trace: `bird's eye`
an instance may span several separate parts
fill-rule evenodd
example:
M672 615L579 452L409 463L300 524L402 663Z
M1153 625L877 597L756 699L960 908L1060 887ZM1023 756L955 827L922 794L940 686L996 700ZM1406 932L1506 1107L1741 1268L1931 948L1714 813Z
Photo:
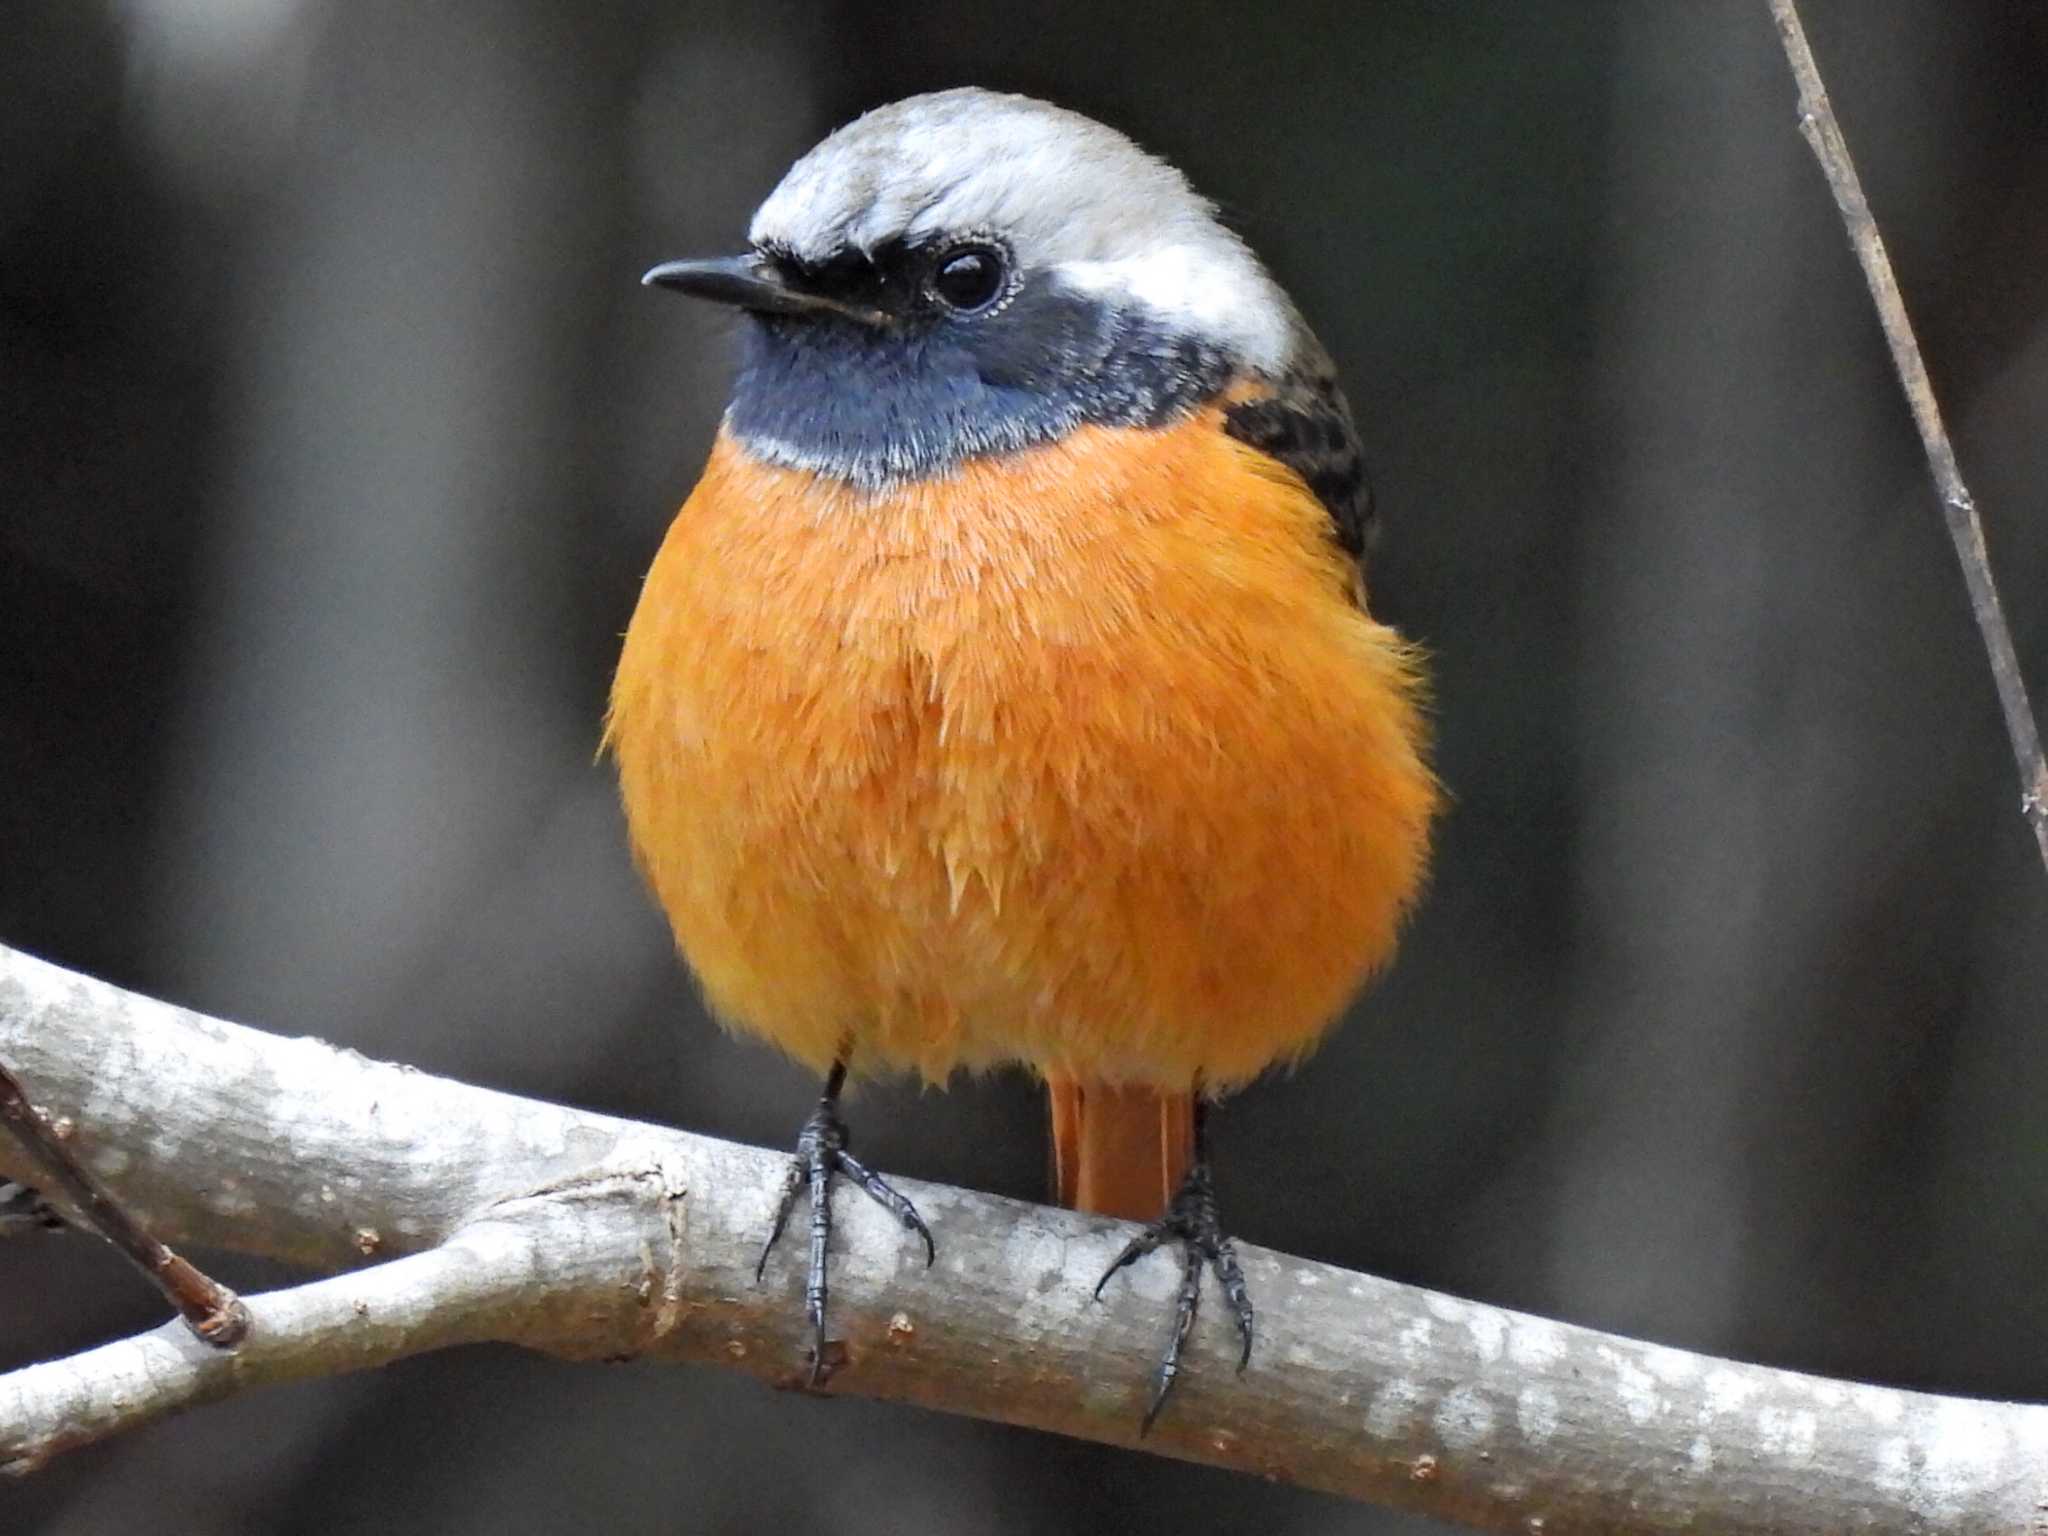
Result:
M1003 254L991 246L975 245L957 248L941 260L931 279L931 290L942 303L959 313L973 313L986 308L1000 295L1005 286L1006 272Z

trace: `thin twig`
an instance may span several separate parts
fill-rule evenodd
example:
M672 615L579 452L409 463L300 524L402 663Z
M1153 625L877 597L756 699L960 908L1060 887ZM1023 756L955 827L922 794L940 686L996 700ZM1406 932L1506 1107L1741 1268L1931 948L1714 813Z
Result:
M69 1196L92 1226L132 1262L180 1314L195 1336L213 1347L227 1349L239 1344L249 1330L249 1312L233 1291L215 1281L160 1241L75 1159L58 1129L30 1099L21 1081L0 1062L0 1122L45 1170L51 1182Z
M901 1179L939 1236L938 1262L870 1201L843 1200L834 1244L832 1391L920 1405L1249 1472L1493 1531L1811 1536L1854 1529L1976 1536L2030 1530L2048 1482L2048 1408L1937 1397L1718 1360L1429 1292L1245 1245L1239 1253L1261 1307L1259 1351L1242 1377L1229 1309L1211 1306L1198 1319L1175 1399L1146 1440L1138 1430L1177 1274L1163 1256L1126 1270L1093 1302L1089 1290L1135 1228L1123 1223ZM719 1366L799 1389L808 1375L802 1263L771 1259L763 1285L752 1274L786 1155L505 1095L216 1021L0 949L0 1048L58 1102L81 1106L74 1144L161 1231L346 1274L248 1300L257 1323L239 1351L209 1352L172 1327L0 1377L0 1475L206 1401L274 1382L340 1374L459 1343L494 1339L585 1359L627 1356ZM0 1177L22 1173L0 1144Z
M1770 0L1770 7L1800 94L1800 128L1829 184L1865 277L1919 433L1988 657L2018 767L2022 787L2021 810L2032 827L2044 864L2048 867L2048 765L1990 567L1982 525L1973 498L1961 479L1956 457L1877 224L1866 199L1793 0Z

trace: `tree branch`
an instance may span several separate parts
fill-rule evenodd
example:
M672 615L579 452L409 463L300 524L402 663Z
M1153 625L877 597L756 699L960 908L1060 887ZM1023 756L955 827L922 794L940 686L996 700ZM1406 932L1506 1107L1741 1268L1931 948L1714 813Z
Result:
M1172 1265L1141 1264L1093 1304L1088 1290L1130 1230L1121 1223L905 1180L940 1238L938 1265L867 1201L843 1200L832 1291L839 1355L829 1388L1158 1451L1502 1531L1795 1533L1852 1530L2037 1531L2048 1486L2048 1409L1926 1396L1735 1364L1508 1312L1249 1247L1241 1255L1262 1307L1260 1348L1244 1377L1232 1373L1228 1319L1204 1315L1175 1401L1149 1439L1136 1435ZM790 1387L805 1371L799 1265L780 1257L757 1288L751 1272L783 1162L781 1155L469 1087L332 1048L235 1027L0 949L0 1051L73 1125L73 1142L96 1173L168 1236L350 1272L248 1300L254 1325L235 1351L208 1350L178 1325L0 1377L0 1469L24 1473L59 1452L250 1387L371 1367L454 1343L501 1340L580 1359L634 1356L723 1365Z
M20 1081L0 1061L0 1128L12 1134L57 1189L62 1189L98 1233L115 1246L182 1316L197 1337L216 1348L228 1348L239 1342L249 1325L246 1310L232 1291L218 1284L151 1234L80 1165L65 1146L64 1121L53 1121L29 1100ZM24 1189L10 1182L7 1191Z
M1873 300L1920 437L1992 671L2021 780L2021 808L2034 833L2044 865L2048 867L2048 767L2015 650L1991 572L1982 525L1974 500L1966 488L1877 223L1866 199L1793 0L1770 0L1770 6L1799 93L1800 127L1829 184Z

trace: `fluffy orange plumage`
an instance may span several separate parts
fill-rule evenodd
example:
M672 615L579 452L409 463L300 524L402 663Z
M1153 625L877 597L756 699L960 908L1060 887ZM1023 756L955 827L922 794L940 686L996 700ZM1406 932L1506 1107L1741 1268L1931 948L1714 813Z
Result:
M1356 572L1331 538L1330 515L1292 471L1223 432L1220 401L1161 431L1085 426L1058 441L880 492L757 461L724 435L655 559L624 645L607 724L637 854L716 1013L821 1071L844 1052L855 1070L911 1066L930 1076L1009 1061L1092 1082L1221 1091L1310 1048L1368 974L1386 960L1423 876L1437 788L1424 760L1415 658L1356 602Z

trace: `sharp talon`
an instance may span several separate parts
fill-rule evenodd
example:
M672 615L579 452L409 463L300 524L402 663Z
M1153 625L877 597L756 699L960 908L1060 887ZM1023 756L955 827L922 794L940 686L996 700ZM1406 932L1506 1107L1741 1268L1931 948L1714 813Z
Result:
M766 1264L783 1232L800 1193L808 1186L810 1211L808 1268L805 1289L805 1310L814 1336L807 1385L815 1389L830 1375L827 1359L828 1261L832 1224L831 1185L834 1174L844 1174L924 1241L927 1268L935 1263L936 1249L932 1235L912 1203L849 1154L849 1131L837 1111L837 1094L845 1074L844 1064L836 1064L827 1082L826 1091L800 1131L795 1155L785 1176L773 1223L756 1265L756 1284L764 1277Z
M763 1246L756 1266L755 1283L759 1284L764 1274L767 1261L784 1230L801 1185L807 1175L806 1160L800 1155L793 1159L785 1174L783 1185L769 1235Z
M1239 1375L1248 1367L1254 1340L1254 1316L1243 1275L1232 1244L1227 1238L1221 1238L1213 1246L1209 1254L1210 1262L1233 1310L1234 1318L1243 1342L1238 1368Z
M1141 1422L1140 1431L1140 1439L1147 1437L1157 1420L1166 1400L1167 1393L1171 1384L1170 1379L1167 1383L1156 1387L1148 1408Z
M1174 1308L1174 1327L1159 1362L1150 1399L1140 1427L1140 1437L1148 1434L1167 1403L1179 1375L1183 1350L1198 1318L1203 1268L1213 1269L1230 1307L1242 1342L1236 1372L1247 1369L1254 1343L1254 1316L1243 1275L1230 1240L1220 1229L1207 1161L1198 1159L1161 1217L1130 1241L1097 1282L1092 1296L1099 1302L1106 1284L1117 1272L1170 1241L1180 1248L1183 1274Z
M1120 1270L1156 1248L1169 1235L1166 1229L1166 1220L1162 1219L1128 1242L1119 1255L1103 1273L1094 1289L1093 1296L1098 1301L1107 1282Z

